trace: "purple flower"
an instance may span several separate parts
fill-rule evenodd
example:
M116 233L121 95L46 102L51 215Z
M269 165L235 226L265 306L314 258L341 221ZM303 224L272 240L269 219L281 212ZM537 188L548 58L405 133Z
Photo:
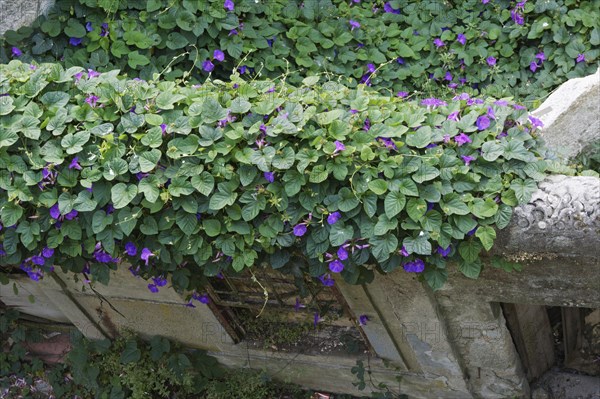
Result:
M135 244L131 242L127 242L125 245L125 253L130 256L136 256L137 252L137 248Z
M102 250L96 250L94 253L94 258L100 263L109 263L114 261L114 260L111 255Z
M57 219L60 217L60 213L59 209L58 204L56 204L52 206L49 211L50 215L53 219Z
M403 98L407 97L408 96L408 92L403 91L399 91L397 94L398 97Z
M479 116L476 122L476 125L479 130L483 130L487 129L490 125L490 121L488 117L489 116L483 115L481 116Z
M439 38L435 38L433 42L435 46L439 48L440 47L446 46L445 45L445 43Z
M74 157L72 161L70 163L68 168L71 169L83 170L82 169L81 165L79 165L78 161L78 157Z
M495 113L492 107L488 107L487 114L488 117L492 119L496 119Z
M330 287L334 285L335 281L336 280L332 279L330 274L325 274L323 275L318 277L321 282L324 285L322 286Z
M209 60L204 60L202 64L202 69L207 72L210 72L214 70L214 64Z
M414 261L405 263L403 266L404 270L407 272L419 273L423 271L425 267L423 260L419 259L415 259Z
M371 126L370 120L367 117L364 122L363 129L363 130L367 131L370 130Z
M149 176L149 173L138 172L137 174L136 172L136 177L138 181L140 181L146 177Z
M390 149L397 150L397 147L393 140L390 138L381 137L377 137L376 140L382 142L385 146L386 148Z
M65 219L68 220L72 220L76 218L79 212L73 209L65 215Z
M230 29L228 36L231 36L238 35L238 31L236 29L232 29L231 31Z
M349 20L349 23L351 27L351 31L355 29L356 29L360 28L361 24L353 20Z
M339 273L344 270L344 266L342 262L340 260L336 259L329 263L329 268L331 272L335 273Z
M385 12L388 13L396 14L400 14L400 9L394 9L389 2L386 2L383 7Z
M105 37L108 36L109 33L108 26L109 28L108 23L102 23L101 26L101 31L100 35L101 37Z
M368 316L364 314L363 314L359 316L359 325L362 326L366 325L369 320Z
M578 54L577 59L576 57L576 62L578 63L586 61L585 60L585 54Z
M225 56L224 52L218 49L215 49L213 53L213 58L218 61L223 63Z
M85 26L87 32L89 32L93 31L93 27L91 22L87 22Z
M264 177L268 182L273 183L274 181L274 172L264 172Z
M490 0L482 0L482 4L488 4Z
M275 37L270 38L272 39L266 39L268 46L271 47L273 46L275 39Z
M537 54L536 53L535 58L540 60L542 62L546 59L545 57L545 53L543 52L541 52Z
M396 60L399 65L404 65L405 63L404 59L402 57L398 57Z
M450 113L447 118L448 120L457 121L459 120L459 118L458 116L460 111L456 111L451 113Z
M81 79L83 75L83 72L80 72L74 75L75 81L75 83L78 83Z
M11 49L11 53L13 57L20 57L22 55L22 51L17 47L12 47Z
M244 74L247 72L247 66L243 65L239 68L238 69L239 73L243 75Z
M474 233L475 235L475 233L478 228L478 226L477 226L465 234L468 236L472 236Z
M531 116L529 116L529 121L531 122L532 126L533 129L540 128L541 128L544 126L542 121L539 119L535 117Z
M93 79L91 78L99 77L100 75L100 73L94 70L90 69L88 69L88 79Z
M452 81L453 80L453 76L452 75L449 71L447 71L444 77L444 79L448 81Z
M435 98L426 98L428 99L424 99L421 101L421 105L436 107L441 106L445 106L448 104L447 103L439 99Z
M344 260L348 259L348 253L346 249L342 246L338 249L337 254L339 260Z
M158 287L154 284L148 284L148 289L153 293L158 293L159 291Z
M37 255L31 258L32 263L39 266L43 266L45 262L45 258L41 256Z
M437 248L437 252L443 257L447 257L450 253L451 251L451 247L449 246L445 249L440 246L440 247Z
M344 144L343 143L339 141L335 141L334 143L336 148L335 151L335 152L344 151L346 149Z
M525 110L526 108L527 107L518 104L514 104L513 107L516 110Z
M533 60L530 64L530 70L535 73L535 72L538 68L539 67L537 63L534 61Z
M461 156L461 157L465 163L466 166L469 166L471 162L475 160L475 158L470 156Z
M463 34L461 33L457 35L457 41L463 45L467 44L466 43L466 36Z
M375 68L374 64L370 63L368 65L367 63L367 68L369 72L374 73L376 70L376 66Z
M94 95L89 95L84 101L90 105L90 107L94 108L97 106L97 102L99 99L100 98Z
M224 3L224 8L229 11L234 11L234 2L231 0L225 0Z
M48 258L52 257L54 253L54 249L52 248L45 247L42 251L42 255L44 258Z
M405 247L406 246L402 246L402 247L399 252L402 256L407 257L410 255Z
M81 44L82 40L81 38L72 37L71 39L70 37L69 44L71 44L73 46L79 46Z
M167 283L167 279L161 276L157 276L159 277L153 277L152 279L154 283L157 287L162 287L166 285Z
M295 226L294 226L293 230L293 234L298 237L300 237L304 235L307 231L307 227L306 223L302 223Z
M335 224L341 217L341 213L336 211L328 215L327 220L328 224L331 225Z
M314 317L314 327L316 328L318 323L320 319L320 317L319 313L315 312Z
M155 256L148 248L143 248L141 253L140 258L145 261L145 264L148 265L149 259L150 257Z
M486 61L489 66L493 66L496 65L496 61L497 61L495 57L490 56L486 58Z
M515 23L519 25L523 25L524 24L524 20L523 16L519 13L518 13L516 8L514 9L512 9L510 13L511 13L511 17Z
M462 133L454 137L454 139L458 146L462 146L464 144L468 143L472 143L472 141L469 136L464 133Z

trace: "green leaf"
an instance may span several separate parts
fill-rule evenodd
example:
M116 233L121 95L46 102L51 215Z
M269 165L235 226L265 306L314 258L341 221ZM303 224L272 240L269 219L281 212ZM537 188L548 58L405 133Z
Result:
M421 164L416 172L412 176L413 180L418 183L422 183L434 179L440 175L440 171L436 168L432 166L425 164Z
M231 101L230 109L232 113L244 114L249 111L251 107L251 103L244 97L238 97Z
M491 217L495 215L498 209L498 205L493 199L489 198L483 200L479 198L475 198L470 206L471 213L479 218L484 218Z
M470 263L475 262L479 259L479 255L482 249L482 245L478 242L474 240L468 240L470 241L465 241L460 244L458 249L461 256L465 261Z
M445 269L431 268L427 267L423 273L425 280L431 288L435 291L440 289L444 285L448 278L448 274Z
M386 216L390 219L399 214L403 210L406 203L406 199L405 195L399 192L391 192L386 195L384 202L384 208Z
M386 181L381 179L377 179L370 181L368 184L368 188L374 193L378 195L382 195L383 194L387 191L388 187L388 185Z
M149 64L151 60L147 57L141 54L136 50L137 51L129 52L128 55L128 65L133 69L137 69L138 66L144 66Z
M352 238L354 234L354 230L352 226L344 226L340 221L331 227L329 238L331 245L336 246L340 246L344 244L344 243Z
M408 200L406 208L408 214L410 218L414 221L418 223L425 214L427 210L427 205L425 200L412 198Z
M487 141L482 146L482 155L485 160L490 162L494 161L501 156L504 152L504 147L498 143L491 141Z
M420 148L424 148L432 142L432 129L428 126L423 126L415 131L411 133L407 134L406 140L406 144L412 147Z
M421 255L431 255L432 248L431 244L428 239L428 235L426 233L415 238L411 237L407 237L403 240L403 244L406 249L409 253L413 253Z
M202 172L201 174L196 176L192 177L191 182L192 185L197 191L206 196L209 196L212 192L214 188L214 177L210 173L206 172Z
M133 338L127 341L120 358L120 362L123 364L133 363L138 362L141 358L141 351L138 349L136 341Z
M82 131L74 134L70 133L64 136L61 142L61 146L66 149L67 154L75 154L83 150L83 146L89 141L90 136L90 132L86 130L87 131Z
M204 229L206 234L210 237L216 237L220 235L221 229L221 224L218 220L212 219L205 219L207 220L203 220L202 225Z
M145 152L141 154L139 160L140 168L141 172L146 173L152 171L156 166L160 160L162 154L160 150L156 149L152 149L152 150Z
M141 215L140 208L134 208L135 214L128 208L124 208L119 211L118 216L118 220L117 224L125 236L129 236L134 230L137 223L137 218Z
M442 201L440 201L441 210L442 209L446 215L454 215L452 214L461 215L466 215L470 213L469 207L461 200L459 195L452 193L447 195L446 195Z
M59 196L58 200L59 210L61 215L65 215L73 210L75 202L77 198L77 196L69 194L68 192L64 192Z
M3 226L12 226L16 224L23 215L23 208L20 206L12 202L9 202L2 205L0 213Z
M475 261L470 261L460 260L458 265L458 269L467 277L472 279L476 279L478 278L482 268L482 264L480 259L473 260Z
M138 192L137 186L133 185L127 185L124 183L118 183L111 188L111 199L113 203L114 208L118 209L122 208L126 206L134 199Z
M398 219L394 218L390 220L386 215L379 215L378 221L375 225L373 230L375 235L384 235L389 231L397 228L398 224Z
M198 220L195 214L188 213L184 211L178 211L176 215L176 223L179 228L188 236L193 234L198 224Z
M218 210L222 209L226 206L230 206L234 204L236 197L237 199L237 194L232 192L226 191L218 191L212 195L209 202L209 208L212 210Z
M500 204L499 206L499 210L495 217L495 223L498 228L499 229L503 229L508 226L512 217L513 212L512 207L509 206L504 204Z
M496 232L492 227L488 226L480 226L477 230L475 234L476 237L479 238L485 250L488 251L492 248L494 241L496 237Z
M148 176L139 181L138 187L138 192L143 193L145 198L148 202L153 203L158 199L160 193L159 189L157 185L157 180L155 176Z
M339 196L338 209L343 212L349 212L356 208L359 204L359 200L358 200L353 192L347 187L343 187L339 192Z
M85 212L94 211L97 205L97 201L91 197L93 196L89 191L85 190L79 193L73 204L73 208L79 212Z
M511 182L510 187L514 192L519 204L523 204L529 202L533 194L537 189L536 183L533 179L529 179L529 178L524 180L520 179L516 179Z
M371 245L371 251L373 255L379 262L383 262L389 258L391 253L395 251L398 247L398 240L395 235L389 234L388 235L371 237L369 241Z
M244 221L248 221L252 220L258 216L260 212L265 209L266 205L266 201L265 197L261 195L256 198L256 200L249 203L245 205L242 209L242 217Z
M419 196L419 192L416 184L413 180L408 178L403 178L405 179L400 180L398 188L399 191L404 194L408 196Z

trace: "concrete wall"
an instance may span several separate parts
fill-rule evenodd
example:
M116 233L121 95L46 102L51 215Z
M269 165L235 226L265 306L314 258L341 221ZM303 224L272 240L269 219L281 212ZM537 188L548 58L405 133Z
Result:
M0 0L0 35L2 35L8 30L16 30L21 27L29 25L40 15L44 14L55 4L55 0L29 0L25 1L21 0Z

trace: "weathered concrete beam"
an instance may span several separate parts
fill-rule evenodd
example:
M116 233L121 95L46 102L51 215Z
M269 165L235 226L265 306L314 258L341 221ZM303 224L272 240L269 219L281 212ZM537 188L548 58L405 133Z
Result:
M8 30L16 30L23 26L29 26L39 15L46 14L51 7L55 4L55 0L0 0L0 35L2 35Z
M542 136L548 146L560 158L570 159L585 151L598 150L600 146L600 68L596 73L582 78L571 79L564 83L535 110L532 115L541 119L544 124Z

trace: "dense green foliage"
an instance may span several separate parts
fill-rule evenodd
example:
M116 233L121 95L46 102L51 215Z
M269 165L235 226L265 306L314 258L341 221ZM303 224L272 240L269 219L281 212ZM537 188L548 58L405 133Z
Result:
M514 1L494 0L485 3L480 0L436 1L395 0L388 3L363 1L318 0L236 1L232 11L225 10L223 1L158 0L138 1L95 0L57 0L57 7L33 26L7 33L0 51L0 60L5 62L15 57L11 52L12 45L21 48L23 60L60 61L65 67L80 66L104 71L118 69L130 76L150 80L155 73L164 71L167 81L186 76L196 83L206 80L208 74L203 68L203 61L212 60L215 67L212 75L227 79L233 69L243 67L253 77L260 73L260 78L273 78L289 72L289 82L298 85L305 76L315 74L343 76L343 84L354 87L361 79L388 93L417 91L416 96L447 95L456 90L502 97L512 96L518 99L539 99L568 78L584 76L595 72L600 42L600 12L595 1L563 0ZM214 49L224 51L224 61L215 60ZM361 26L353 28L349 21L357 22Z
M199 269L209 276L228 268L238 271L262 261L291 272L309 271L314 277L337 271L351 284L372 279L374 263L387 273L399 267L419 273L427 262L424 277L436 289L446 280L446 259L457 258L461 272L475 278L481 270L480 253L491 248L498 229L508 225L514 205L528 201L547 165L536 151L536 123L522 107L503 101L457 98L447 104L433 98L418 104L380 95L363 86L353 90L334 82L316 86L317 79L308 78L297 88L283 82L261 81L245 82L235 75L229 83L217 81L194 86L120 79L116 71L99 76L76 67L65 70L58 64L46 64L34 69L16 60L0 67L0 108L0 200L4 264L21 265L34 279L54 264L77 273L88 269L97 280L107 282L109 268L116 268L119 261L131 262L139 274L158 276L172 273L174 286L185 289Z

